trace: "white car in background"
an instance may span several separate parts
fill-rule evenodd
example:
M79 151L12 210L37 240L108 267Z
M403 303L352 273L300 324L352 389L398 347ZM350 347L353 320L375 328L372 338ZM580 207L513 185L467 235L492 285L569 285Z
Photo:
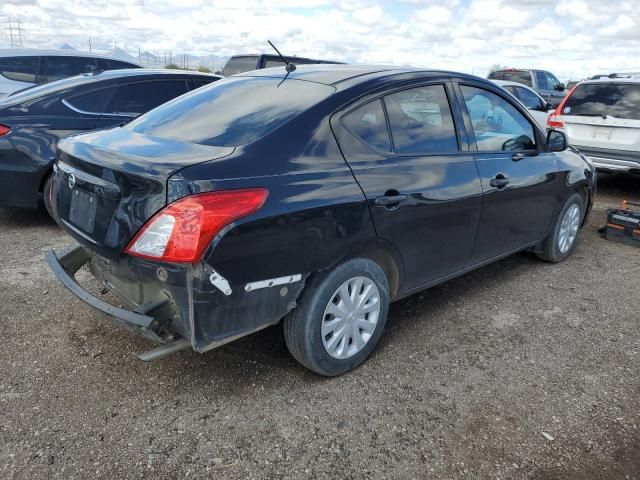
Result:
M511 81L495 80L490 80L494 83L502 87L519 100L530 112L538 124L546 131L547 125L547 120L550 113L554 111L554 107L543 99L537 92L530 87L521 83Z
M5 49L0 51L0 98L22 89L76 75L98 71L135 68L141 68L141 66L132 62L105 56L66 50L53 51L29 49Z
M548 127L563 131L569 143L590 159L599 170L640 173L640 78L618 78L614 77L583 81L576 86L559 105L557 110L548 118Z

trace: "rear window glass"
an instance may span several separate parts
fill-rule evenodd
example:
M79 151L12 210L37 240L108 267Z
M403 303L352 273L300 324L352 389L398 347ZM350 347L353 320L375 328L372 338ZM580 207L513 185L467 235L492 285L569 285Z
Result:
M289 79L261 77L236 77L218 81L211 85L194 91L180 98L163 105L134 121L126 127L138 133L200 144L215 146L238 146L250 143L260 138L333 93L334 88L326 85Z
M65 99L68 104L73 108L81 112L99 114L103 112L107 103L111 98L117 87L110 87L97 90L70 98Z
M531 75L529 71L504 71L503 74L503 79L506 80L520 83L524 84L528 86L532 86L532 82Z
M258 56L245 56L243 57L233 57L228 60L223 69L223 75L228 76L237 74L257 69Z
M384 100L388 114L395 152L401 154L412 154L449 153L458 151L457 139L453 121L445 89L442 85L431 85L397 92L386 96Z
M391 150L390 138L388 132L385 114L380 100L375 100L353 111L344 117L342 121L345 127L367 145L376 150L387 152Z
M20 102L29 100L77 86L95 81L93 76L77 76L75 77L70 77L57 81L35 86L16 93L8 97L1 99L0 103L9 103L14 104Z
M15 81L35 83L39 64L39 57L16 57L0 58L0 74L6 78Z
M635 119L640 120L640 85L630 84L610 84L579 84L566 102L562 113L566 115L572 115L597 116L605 114L609 116L626 119Z
M178 79L176 80L156 80L143 82L129 83L120 85L105 109L105 113L109 114L128 115L138 115L148 111L158 106L187 92L187 86L185 80Z
M92 58L74 57L51 56L46 58L46 75L49 82L84 73L90 73L96 70L97 65L96 60Z

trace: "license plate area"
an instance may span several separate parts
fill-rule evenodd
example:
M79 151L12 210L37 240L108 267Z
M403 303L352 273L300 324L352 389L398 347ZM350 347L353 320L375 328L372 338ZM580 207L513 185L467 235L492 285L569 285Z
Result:
M69 221L77 227L87 233L93 233L95 223L97 203L97 199L96 195L76 189L72 190L69 214Z

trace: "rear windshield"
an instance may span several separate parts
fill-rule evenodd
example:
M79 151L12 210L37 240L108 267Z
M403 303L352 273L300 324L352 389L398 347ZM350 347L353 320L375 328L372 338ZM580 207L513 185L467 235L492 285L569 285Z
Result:
M601 84L581 84L577 86L573 93L567 100L562 113L568 115L583 115L587 116L606 115L624 119L640 119L640 84L624 84L605 83Z
M228 76L255 70L257 69L258 57L256 56L244 56L240 57L233 57L228 60L223 69L223 75Z
M532 83L531 75L529 71L503 71L503 79L506 80L521 83L531 87Z
M81 75L79 76L69 77L59 80L35 86L18 91L9 96L3 98L0 104L14 104L29 100L58 91L94 81L95 77L92 75Z
M211 85L201 88L157 108L133 121L126 127L137 133L188 142L214 146L240 146L253 142L333 93L334 88L326 85L298 80L266 77L235 77L218 81Z

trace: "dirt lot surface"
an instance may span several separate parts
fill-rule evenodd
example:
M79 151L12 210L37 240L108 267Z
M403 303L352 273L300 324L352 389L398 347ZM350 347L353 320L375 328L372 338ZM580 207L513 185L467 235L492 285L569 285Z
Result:
M201 356L189 350L146 365L133 355L153 345L118 329L59 285L43 261L43 252L70 242L43 212L0 211L0 479L81 478L104 479L244 478L497 479L640 479L640 336L639 323L640 249L601 240L596 231L607 208L618 204L623 197L640 200L640 178L601 175L597 205L571 259L560 265L547 264L523 253L392 305L387 331L373 357L356 371L336 379L322 379L299 366L288 353L278 326Z

